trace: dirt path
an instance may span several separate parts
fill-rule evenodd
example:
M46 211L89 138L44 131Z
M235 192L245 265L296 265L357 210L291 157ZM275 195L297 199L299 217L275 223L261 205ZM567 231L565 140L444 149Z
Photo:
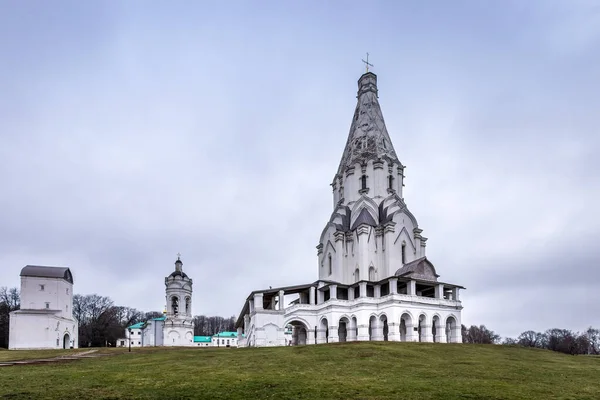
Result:
M98 350L91 350L87 351L70 355L64 355L51 358L39 359L28 359L24 360L8 361L0 362L0 367L20 365L40 364L45 363L61 362L65 362L77 360L85 358L93 358L114 355L112 354L94 354Z

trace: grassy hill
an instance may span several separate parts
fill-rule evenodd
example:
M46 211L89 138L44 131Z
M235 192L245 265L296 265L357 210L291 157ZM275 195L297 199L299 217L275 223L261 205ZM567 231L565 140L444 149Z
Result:
M148 348L128 351L120 349L101 349L100 352L110 352L113 356L42 365L0 367L0 398L78 398L99 399L103 398L210 399L379 399L401 398L406 399L600 399L600 357L570 356L543 350L487 345L364 342L296 347L245 349L178 349ZM35 352L0 352L0 359L32 358Z

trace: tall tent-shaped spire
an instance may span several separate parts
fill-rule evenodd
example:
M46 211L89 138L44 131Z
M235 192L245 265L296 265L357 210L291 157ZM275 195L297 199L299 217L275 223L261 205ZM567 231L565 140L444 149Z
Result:
M362 164L370 160L381 159L401 165L392 144L386 127L378 100L377 76L370 71L361 76L358 82L357 104L346 144L336 176L341 176L347 167L351 167L357 163Z

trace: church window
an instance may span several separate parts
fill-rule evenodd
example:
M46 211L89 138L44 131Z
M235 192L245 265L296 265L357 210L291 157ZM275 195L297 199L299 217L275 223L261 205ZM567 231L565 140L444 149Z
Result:
M394 179L392 175L389 175L388 178L388 187L389 189L393 189L393 181Z
M172 311L174 314L178 314L178 298L175 296L173 296L172 299Z
M367 177L366 175L362 175L361 178L361 190L366 190L367 188Z
M375 281L375 271L374 267L370 267L369 270L369 281Z
M401 254L402 264L405 264L406 262L406 245L404 242L401 247Z
M48 302L45 303L46 309L49 309L50 307L50 303Z
M45 285L41 284L43 285L39 285L40 287L40 291L44 291L45 287Z
M332 258L330 253L328 256L328 267L329 275L333 274L332 273Z
M186 297L186 314L189 314L190 312L190 298L188 297Z
M69 295L69 290L67 287L66 292L66 294Z
M355 271L355 282L358 282L360 279L360 272L358 268Z

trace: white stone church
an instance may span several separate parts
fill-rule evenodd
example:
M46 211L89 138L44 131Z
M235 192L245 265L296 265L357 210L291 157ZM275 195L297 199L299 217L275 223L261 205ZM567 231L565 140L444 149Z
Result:
M378 100L377 76L367 71L358 81L358 99L345 149L332 183L334 210L322 233L317 247L318 261L318 281L309 284L252 291L248 297L236 322L239 340L238 346L273 346L290 345L284 334L286 327L293 326L292 345L334 342L374 340L440 342L461 342L461 303L459 297L461 286L441 281L435 267L426 257L426 241L414 215L409 211L403 197L404 167L398 158L386 128Z
M192 311L193 280L183 271L183 263L179 256L175 262L175 270L165 278L165 291L166 307L163 317L157 318L130 326L126 329L125 337L117 341L117 347L130 345L134 347L149 346L196 346L194 339L194 321Z

